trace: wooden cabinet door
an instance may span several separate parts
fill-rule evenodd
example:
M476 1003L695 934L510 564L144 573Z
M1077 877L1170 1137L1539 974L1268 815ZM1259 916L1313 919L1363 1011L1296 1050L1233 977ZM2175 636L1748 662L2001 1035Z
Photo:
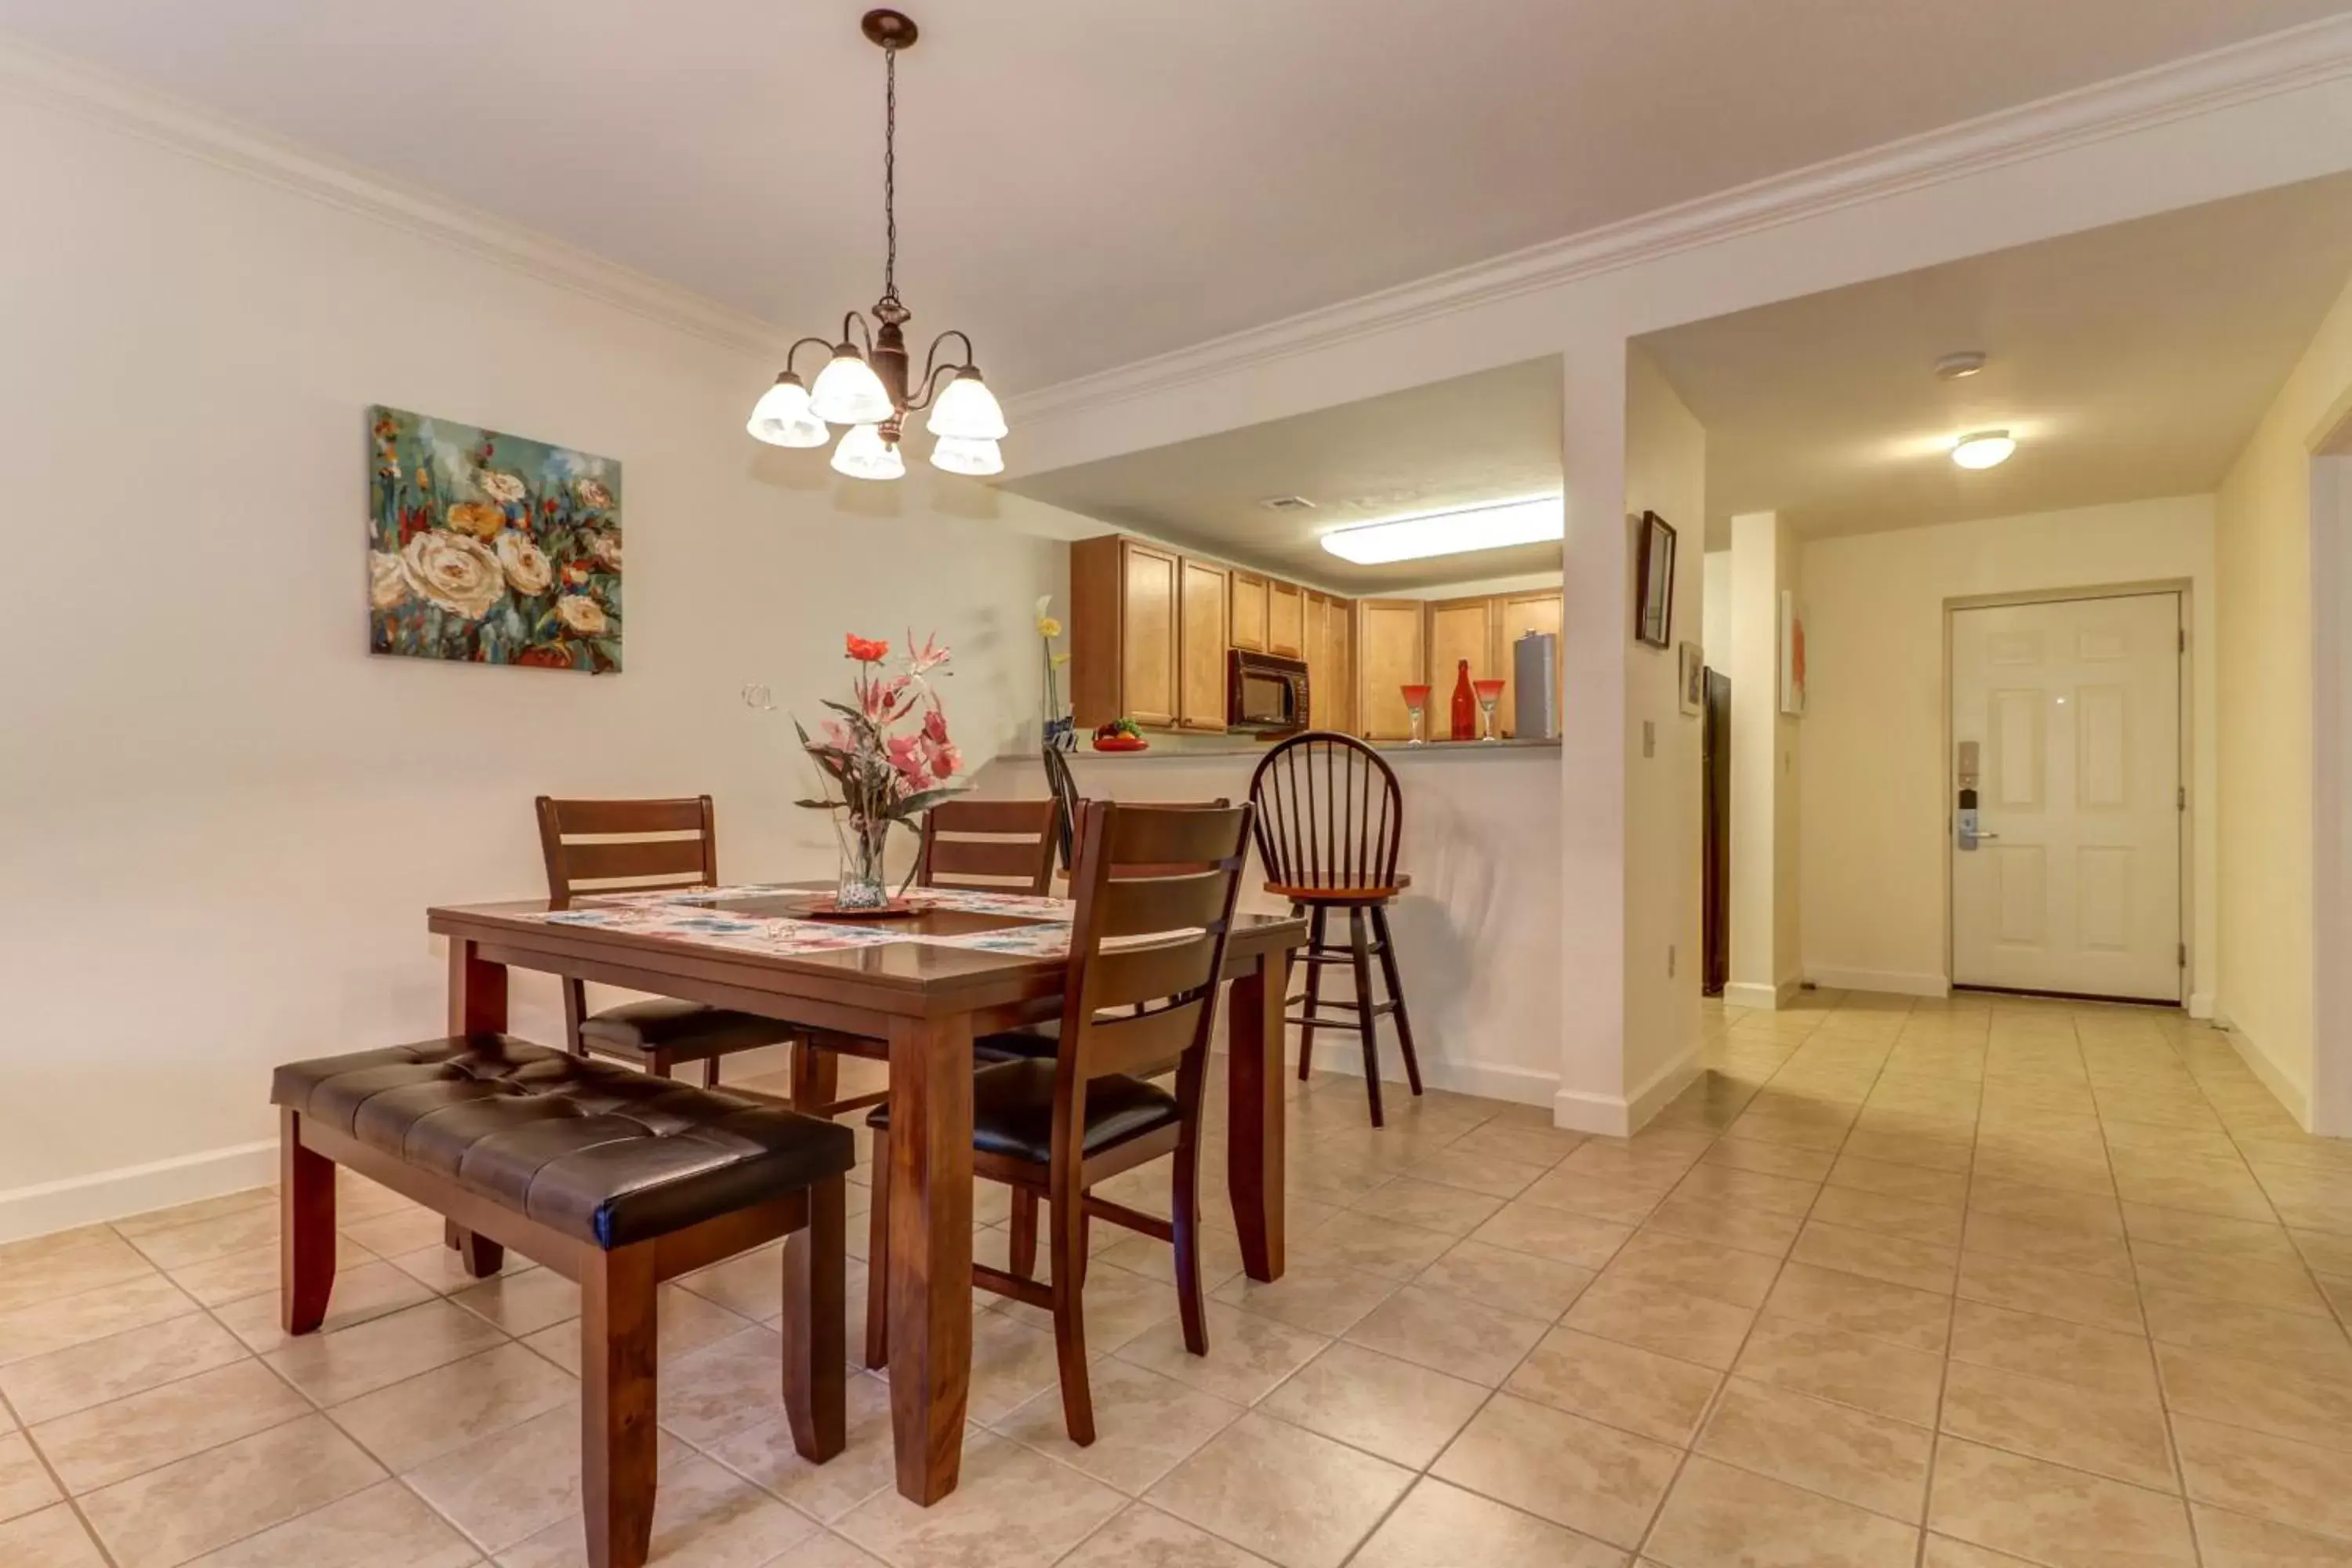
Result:
M1451 704L1458 677L1460 661L1467 660L1472 680L1494 679L1500 673L1496 667L1495 600L1486 597L1433 602L1429 607L1428 654L1428 679L1433 688L1431 729L1451 734Z
M1334 598L1329 604L1326 663L1329 674L1327 703L1328 713L1323 726L1345 733L1357 734L1357 692L1353 668L1353 652L1355 641L1355 606L1352 601Z
M1307 668L1308 695L1307 727L1319 730L1328 728L1330 701L1327 683L1330 676L1328 663L1330 602L1327 595L1309 590L1304 594L1304 651L1302 658Z
M1266 651L1276 655L1297 658L1304 658L1305 642L1304 592L1298 585L1276 580L1268 584Z
M1143 727L1170 728L1176 724L1179 711L1179 558L1174 554L1141 542L1122 540L1120 671L1123 714Z
M1564 683L1564 625L1563 593L1558 589L1501 595L1496 602L1500 667L1496 673L1507 683L1497 710L1497 725L1505 736L1517 735L1517 685L1515 644L1521 636L1532 631L1554 635L1554 660L1555 735L1560 731L1558 721Z
M1410 721L1401 687L1424 682L1428 664L1424 656L1424 601L1369 599L1359 601L1356 620L1356 662L1360 672L1358 718L1359 731L1369 740L1400 740L1410 738ZM1433 695L1433 717L1438 704Z
M1253 652L1266 652L1268 605L1268 583L1265 577L1235 569L1230 574L1231 603L1229 640L1232 647Z
M1227 727L1227 661L1230 579L1227 568L1186 557L1181 563L1177 662L1180 672L1176 722L1181 729L1221 732Z

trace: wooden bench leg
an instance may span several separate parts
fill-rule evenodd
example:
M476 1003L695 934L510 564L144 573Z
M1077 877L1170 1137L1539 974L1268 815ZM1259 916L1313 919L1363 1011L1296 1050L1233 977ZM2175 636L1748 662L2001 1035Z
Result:
M336 1166L331 1161L301 1144L299 1113L289 1108L281 1108L281 1169L279 1188L281 1209L281 1325L288 1334L307 1334L320 1328L328 1308L337 1266Z
M810 1188L808 1223L787 1237L784 1252L784 1290L782 1393L795 1450L811 1463L822 1463L840 1453L845 1445L845 1179L837 1175Z
M653 1247L645 1245L593 1254L582 1280L583 1502L590 1568L643 1568L649 1553L657 1483L656 1281Z

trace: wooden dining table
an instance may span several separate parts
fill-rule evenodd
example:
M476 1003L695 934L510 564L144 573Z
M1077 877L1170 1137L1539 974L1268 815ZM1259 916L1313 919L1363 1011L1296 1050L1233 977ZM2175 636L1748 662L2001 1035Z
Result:
M955 1489L969 1395L971 1346L973 1038L1057 1016L1067 967L1066 901L913 889L914 915L850 926L805 918L814 887L768 885L676 893L615 895L556 903L542 900L430 909L428 930L447 939L449 1029L459 1034L505 1032L509 1020L509 971L520 968L751 1013L887 1043L890 1119L887 1308L897 1485L902 1495L928 1506ZM1306 942L1305 921L1286 916L1238 914L1228 945L1228 1184L1246 1274L1269 1282L1284 1273L1285 1159L1284 1008L1291 953Z

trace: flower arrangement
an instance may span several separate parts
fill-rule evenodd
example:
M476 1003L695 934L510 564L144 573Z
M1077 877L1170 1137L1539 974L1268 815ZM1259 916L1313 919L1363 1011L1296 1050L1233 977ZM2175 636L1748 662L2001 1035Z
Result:
M371 412L371 647L378 653L604 673L622 668L620 465L607 459L384 407Z
M845 656L855 666L852 702L824 701L835 716L824 720L815 737L794 720L801 744L842 798L801 799L797 805L831 813L841 838L843 872L835 903L844 910L887 908L891 901L883 865L890 826L915 818L961 789L962 759L951 739L932 676L948 665L951 652L931 637L918 648L909 632L902 668L897 675L884 673L891 645L852 634L845 637Z
M1045 665L1043 744L1045 750L1072 750L1076 744L1074 718L1066 713L1059 691L1059 671L1072 658L1068 651L1056 652L1053 646L1065 631L1061 621L1051 614L1052 595L1040 596L1035 605L1035 627L1040 637Z

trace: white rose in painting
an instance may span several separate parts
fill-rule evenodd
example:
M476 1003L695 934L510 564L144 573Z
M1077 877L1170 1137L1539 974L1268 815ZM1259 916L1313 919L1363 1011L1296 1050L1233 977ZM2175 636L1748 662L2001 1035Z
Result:
M409 596L410 590L401 556L394 552L372 551L370 558L371 604L376 610L389 610L396 607Z
M557 616L569 630L583 635L602 634L606 628L606 619L603 607L594 600L585 595L572 595L560 598L556 606Z
M593 479L582 479L575 483L575 493L582 505L592 510L603 510L611 508L612 499L609 489L601 482Z
M620 535L607 532L595 535L593 551L598 561L615 573L622 571L623 544Z
M522 501L527 494L526 486L519 477L510 473L484 469L477 474L477 486L482 492L501 504L513 504Z
M531 596L546 593L551 584L554 571L547 557L526 535L518 531L509 529L502 531L495 542L494 551L508 581L518 594Z
M505 595L508 585L499 561L489 548L468 535L432 529L415 535L402 554L403 569L412 590L437 606L468 619L479 619Z

